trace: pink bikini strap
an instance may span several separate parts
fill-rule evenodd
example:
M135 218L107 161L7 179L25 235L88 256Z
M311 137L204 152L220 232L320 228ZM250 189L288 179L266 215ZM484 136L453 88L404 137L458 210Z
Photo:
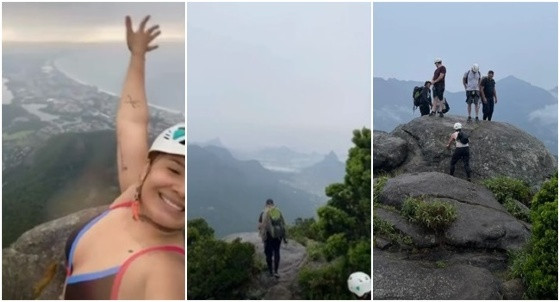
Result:
M118 293L122 280L127 269L133 261L143 255L153 251L163 251L176 252L185 255L185 249L181 247L173 245L166 245L162 246L157 246L144 249L140 251L129 257L121 267L118 272L113 283L111 294L111 300L118 300Z

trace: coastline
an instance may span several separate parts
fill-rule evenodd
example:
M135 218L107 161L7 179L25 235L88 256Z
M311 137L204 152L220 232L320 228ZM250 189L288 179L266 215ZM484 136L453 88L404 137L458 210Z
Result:
M117 93L99 88L98 86L91 84L85 82L75 75L70 73L62 68L57 64L57 59L53 59L50 64L54 69L58 71L71 80L79 84L86 86L94 87L98 89L98 91L102 92L109 95L113 96L118 99L121 97ZM148 106L156 109L170 113L184 115L184 113L180 111L174 109L168 108L153 104L149 103L148 102ZM49 60L45 63L49 65Z

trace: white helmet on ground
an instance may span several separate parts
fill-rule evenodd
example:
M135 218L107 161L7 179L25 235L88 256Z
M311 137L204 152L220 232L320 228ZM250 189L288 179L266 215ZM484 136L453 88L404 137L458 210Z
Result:
M365 294L371 291L371 281L370 276L362 272L353 272L349 277L347 281L348 287L349 290L353 293L359 297L361 297Z
M478 72L479 70L479 65L476 63L474 63L472 67L472 71L474 72Z
M462 129L462 124L458 122L454 124L454 129L457 130Z
M165 130L157 136L150 148L148 153L155 152L160 152L169 154L180 155L185 156L185 123L179 123Z
M434 63L441 63L442 61L442 59L440 58L436 58L434 61Z

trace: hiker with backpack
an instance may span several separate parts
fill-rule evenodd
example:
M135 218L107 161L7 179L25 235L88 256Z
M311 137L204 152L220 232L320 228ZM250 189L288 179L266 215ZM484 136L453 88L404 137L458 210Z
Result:
M482 79L480 83L480 92L482 96L483 106L483 120L491 121L494 109L494 104L498 102L495 86L495 82L493 78L495 73L491 70L489 70L487 76Z
M455 168L455 164L461 159L463 160L465 171L467 175L467 180L471 182L471 170L469 164L470 155L469 152L469 138L467 134L462 131L462 127L461 123L454 123L454 129L455 131L451 134L447 145L447 149L450 149L452 143L455 142L456 146L454 153L451 160L450 169L450 175L454 175Z
M467 123L470 123L472 121L471 114L471 106L474 102L475 108L475 121L477 122L479 121L478 114L479 110L480 94L479 88L481 77L478 64L475 63L463 76L463 84L465 88L466 94L466 103L468 104L467 108L468 114Z
M437 112L441 118L444 116L443 110L444 108L444 97L445 83L446 67L442 63L442 58L437 58L433 61L436 66L436 70L434 71L434 75L431 82L433 86L433 99L432 110L429 116L434 116Z
M259 222L259 233L263 241L269 275L279 278L278 270L280 259L280 247L282 240L287 243L285 236L285 224L283 216L280 210L274 205L274 201L271 199L267 199L264 211L260 213ZM271 265L273 264L272 259L274 256L274 267Z
M423 86L416 86L413 91L414 108L419 107L421 115L422 116L430 114L431 100L431 90L430 92L431 83L430 81L426 81Z

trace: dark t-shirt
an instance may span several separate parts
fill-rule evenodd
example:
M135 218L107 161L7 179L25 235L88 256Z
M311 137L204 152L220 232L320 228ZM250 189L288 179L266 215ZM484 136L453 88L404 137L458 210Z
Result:
M484 77L482 80L480 85L483 87L483 91L486 98L493 99L495 86L495 82L494 79L489 79L488 77Z
M421 102L420 100L421 105L424 104L428 104L428 106L431 102L431 91L429 88L425 87L424 87L421 94Z
M445 66L442 65L436 69L434 73L434 75L432 81L434 81L439 77L442 72L444 75L443 79L434 84L438 89L440 89L445 87L445 80L446 70Z

